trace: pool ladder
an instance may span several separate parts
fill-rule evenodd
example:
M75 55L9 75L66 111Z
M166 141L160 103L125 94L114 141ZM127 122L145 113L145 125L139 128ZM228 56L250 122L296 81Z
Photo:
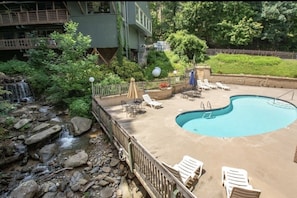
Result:
M202 117L203 118L207 118L208 119L212 118L212 112L211 111L209 112L205 112ZM204 111L205 110L205 106L203 102L204 101L201 101L200 105L201 109L202 107ZM212 109L211 103L208 101L206 106L210 109Z
M205 103L204 105L203 101L201 101L200 106L201 109L202 107L204 111L205 109ZM211 103L208 101L207 102L207 107L210 109L212 109Z
M290 90L279 96L274 98L274 104L276 100L283 96L288 94L288 93L292 92L291 100L293 100L295 91L294 90L295 89Z

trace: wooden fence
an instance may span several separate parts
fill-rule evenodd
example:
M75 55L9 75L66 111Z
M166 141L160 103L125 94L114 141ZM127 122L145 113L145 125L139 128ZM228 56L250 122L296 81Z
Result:
M117 148L119 152L120 159L126 161L130 168L131 172L133 172L151 197L162 198L196 198L196 196L182 183L173 175L156 159L139 142L132 136L115 120L111 116L98 101L94 96L92 102L92 113L104 131Z
M215 55L219 53L234 54L247 54L251 55L268 56L274 56L279 57L285 59L296 59L297 57L297 53L293 52L274 51L256 50L235 49L217 49L213 48L211 49L207 49L207 54L210 55Z

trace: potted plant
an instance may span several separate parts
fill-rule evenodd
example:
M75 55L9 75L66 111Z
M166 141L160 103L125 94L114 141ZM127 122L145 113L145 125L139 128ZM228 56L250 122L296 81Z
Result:
M162 89L168 89L170 86L171 85L167 82L162 82L159 84L159 88Z

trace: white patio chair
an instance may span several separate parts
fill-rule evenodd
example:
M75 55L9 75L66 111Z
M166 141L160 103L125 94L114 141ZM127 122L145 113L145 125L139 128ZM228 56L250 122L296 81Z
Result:
M209 82L208 79L204 79L203 81L205 85L213 89L219 88L218 87L218 86L214 84Z
M143 98L145 103L154 108L160 107L158 108L162 107L162 103L159 102L153 99L152 100L148 94L146 94L142 95Z
M197 83L198 90L200 88L204 90L210 90L211 88L203 83L201 79L200 81L198 78Z
M216 82L217 87L221 89L228 90L230 90L230 87L226 85L221 83L222 82Z
M245 190L247 191L242 190L242 192L249 192L247 190L254 191L252 190L259 191L259 190L253 188L252 185L249 184L248 175L247 171L243 169L224 166L222 168L222 184L225 188L226 190L227 198L231 198L232 192L233 194L240 191L242 189L247 189ZM240 188L240 189L234 189L235 187ZM233 193L233 189L237 192ZM254 193L252 192L251 192L252 194Z
M189 189L194 188L194 186L202 174L203 166L203 162L200 161L189 156L185 155L181 161L173 166L171 166L163 162L162 163L165 167L166 168Z

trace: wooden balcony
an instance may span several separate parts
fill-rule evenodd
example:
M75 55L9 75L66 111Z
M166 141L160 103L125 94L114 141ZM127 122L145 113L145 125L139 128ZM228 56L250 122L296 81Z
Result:
M22 12L6 13L1 13L0 16L0 27L7 26L22 25L43 24L47 24L60 23L58 24L65 23L69 18L68 13L66 9L57 9L53 10L49 10L29 11Z
M35 48L38 46L38 42L40 39L44 39L47 41L48 45L48 47L52 48L56 48L56 43L48 38L23 38L21 39L10 39L0 40L0 51L3 50L15 50L28 49Z

